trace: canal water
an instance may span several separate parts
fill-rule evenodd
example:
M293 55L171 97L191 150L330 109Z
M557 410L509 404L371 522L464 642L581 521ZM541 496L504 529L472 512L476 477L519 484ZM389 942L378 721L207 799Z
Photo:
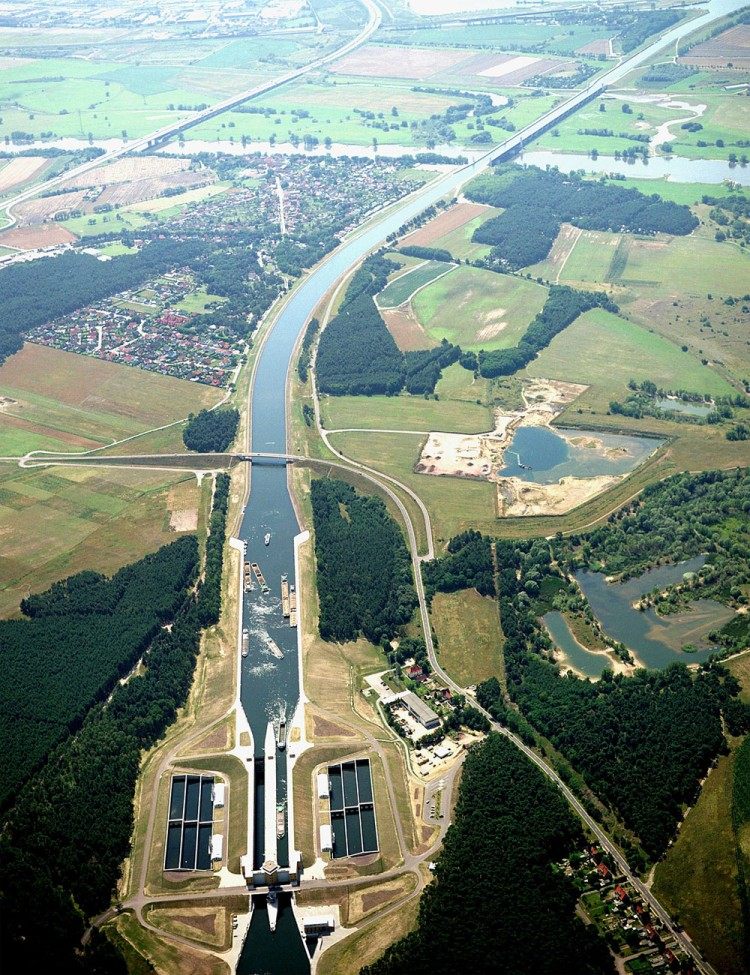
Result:
M557 430L544 426L522 426L517 428L504 456L506 464L499 472L501 476L511 476L539 484L557 483L563 476L590 477L604 475L616 475L628 473L641 463L662 444L663 440L581 430ZM593 440L602 446L591 446Z
M279 973L286 975L307 975L310 970L310 961L293 913L290 894L280 893L278 899L278 914L275 933L270 930L265 896L253 897L253 913L250 927L236 971L238 975L275 975Z
M733 615L731 610L719 603L709 599L696 601L687 612L665 617L659 617L653 609L639 611L631 605L644 594L656 588L662 589L680 581L685 573L696 571L706 563L706 557L701 555L677 564L665 565L648 571L623 583L608 583L603 573L580 571L575 575L577 581L608 636L621 642L633 652L644 666L651 668L662 668L678 660L689 664L706 660L712 651L706 639L708 631L721 627ZM681 645L692 642L697 648L695 652L683 653Z
M750 166L732 165L728 162L720 160L703 160L674 157L653 156L645 160L623 160L608 156L600 155L595 159L583 153L570 153L542 150L531 150L523 153L517 160L523 164L536 166L543 169L548 166L558 168L561 172L568 173L582 170L592 174L620 174L629 178L650 179L665 179L677 183L721 184L726 179L745 186L750 186Z

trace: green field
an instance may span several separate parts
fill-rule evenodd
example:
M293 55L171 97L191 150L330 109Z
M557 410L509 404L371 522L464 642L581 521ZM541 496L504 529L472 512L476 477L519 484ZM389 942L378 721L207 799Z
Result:
M327 429L377 429L410 430L421 432L437 431L463 433L478 433L492 428L492 418L489 410L473 401L443 398L436 400L404 394L397 396L369 396L323 397L321 401L323 423ZM457 366L467 377L472 378L461 366Z
M434 261L428 261L421 265L417 265L406 273L396 272L397 276L393 277L377 298L377 302L380 307L386 309L395 308L409 299L417 289L421 288L438 277L452 271L452 266L444 262Z
M21 351L9 358L0 369L0 395L15 401L0 411L0 455L19 455L38 448L76 452L99 447L185 417L191 412L218 402L222 395L213 388L75 354L28 344ZM172 431L173 449L182 449L179 428Z
M450 538L462 531L475 527L489 534L496 534L498 524L495 486L488 482L448 477L437 477L414 473L414 466L419 456L424 438L411 435L372 433L347 433L331 435L331 443L346 456L396 477L417 493L428 507L432 520L435 542L438 547L447 543Z
M284 143L297 139L301 143L306 135L316 138L322 146L327 138L338 144L369 146L376 140L378 144L425 148L427 136L416 126L433 116L444 113L449 106L466 102L459 96L412 91L414 83L385 79L331 75L305 81L291 82L275 91L254 100L252 107L265 110L270 114L231 111L191 129L192 138L210 140ZM514 105L502 113L519 128L536 118L550 108L555 99L550 96L534 97L530 91L512 89ZM475 122L470 118L451 123L457 145L467 144L475 131ZM462 84L485 90L490 79L470 77L462 79ZM500 142L504 134L501 129L492 130L494 140Z
M649 379L668 389L678 388L717 395L728 394L733 390L715 371L699 362L663 337L602 309L594 309L584 314L554 339L525 370L527 376L554 378L598 387L608 400L625 393L628 381Z
M444 338L464 349L492 349L509 347L516 344L533 318L541 309L547 297L547 289L520 277L496 273L482 269L462 266L446 277L441 278L419 292L412 301L414 312L430 337L438 341Z
M431 620L437 639L439 662L461 686L469 686L493 676L499 678L504 678L503 637L500 627L498 607L494 599L481 596L475 589L449 593L436 593L431 603Z
M624 180L604 180L609 184L624 188L634 188L646 195L656 193L665 200L669 200L679 204L688 205L700 203L704 195L720 198L730 195L732 191L727 184L693 183L678 182L662 179L649 179L629 178Z
M462 226L455 229L432 241L432 246L447 249L457 260L479 260L485 258L493 248L489 245L474 242L472 238L475 231L481 224L501 211L491 207L487 214L477 216Z
M738 887L736 844L731 817L733 773L735 753L720 758L717 767L711 772L696 804L689 813L674 845L670 847L665 859L656 866L653 891L697 942L709 961L724 975L741 975L745 971L741 951L743 940L742 907Z
M219 306L224 303L227 299L216 295L210 294L203 287L187 295L187 296L174 306L177 310L186 312L192 314L203 314L215 306Z
M623 137L638 135L653 136L661 124L679 116L689 116L689 112L665 108L655 105L635 102L630 103L632 114L622 112L624 100L608 98L603 100L594 100L541 136L534 144L534 149L546 149L559 152L589 153L591 149L597 149L601 155L612 155L618 151L639 147L642 143ZM613 132L612 136L578 134L583 129L609 130ZM605 112L598 109L601 104L605 104Z
M0 80L0 102L3 106L0 136L22 131L38 138L105 138L138 137L185 116L198 105L206 105L255 86L318 55L336 41L335 34L292 40L244 38L228 42L221 37L205 43L199 40L114 43L87 45L83 32L78 38L84 58L72 47L68 57L59 57L55 31L45 35L52 57L46 57L44 32L40 32L40 56L14 64ZM23 39L31 47L34 34Z

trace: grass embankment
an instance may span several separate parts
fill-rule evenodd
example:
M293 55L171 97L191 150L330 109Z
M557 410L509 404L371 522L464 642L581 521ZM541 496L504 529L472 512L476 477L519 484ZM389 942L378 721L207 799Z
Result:
M462 686L474 685L494 675L504 683L503 639L496 600L481 596L474 588L453 593L438 593L433 597L431 609L432 624L437 638L439 662L452 677Z
M371 963L381 956L389 946L415 928L419 903L419 899L415 897L408 901L396 911L388 914L382 919L367 926L361 931L334 945L321 956L317 968L318 975L356 975L364 965Z
M127 961L129 972L139 975L149 975L155 970L159 972L168 972L172 975L229 975L229 966L222 960L214 955L196 949L194 950L183 944L178 945L161 939L140 925L132 913L126 912L111 921L103 929L123 951Z

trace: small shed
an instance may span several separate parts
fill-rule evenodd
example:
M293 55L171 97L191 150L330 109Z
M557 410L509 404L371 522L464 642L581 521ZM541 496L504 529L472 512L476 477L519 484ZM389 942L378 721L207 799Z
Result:
M211 840L211 861L219 861L223 859L223 834L213 834Z
M333 852L333 842L332 829L330 825L320 825L320 846L322 852Z
M330 796L330 782L327 772L319 772L317 776L317 786L319 799L328 799Z
M215 783L213 787L213 804L215 808L223 807L225 803L225 784L221 783Z
M304 934L307 936L312 935L321 935L329 933L335 930L335 919L333 915L320 915L303 919Z

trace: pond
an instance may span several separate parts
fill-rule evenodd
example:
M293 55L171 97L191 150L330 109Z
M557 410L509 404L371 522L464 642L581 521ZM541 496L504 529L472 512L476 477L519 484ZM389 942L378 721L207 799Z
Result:
M680 581L685 573L697 571L707 560L701 554L681 563L662 566L648 571L623 583L608 583L604 574L583 570L576 573L576 579L608 636L625 644L636 656L641 664L650 668L662 668L678 660L687 663L703 662L713 652L707 641L708 633L724 625L733 615L732 610L714 600L706 599L694 601L688 611L662 618L651 608L641 612L631 605L644 594L657 587L661 589ZM689 643L698 648L695 652L686 653L680 648Z
M541 167L553 166L566 173L582 170L594 174L619 174L632 178L668 179L673 182L688 183L720 184L726 179L746 186L750 186L750 166L733 165L723 160L698 160L675 157L654 156L646 160L624 160L602 155L595 159L581 153L562 153L543 150L523 152L518 158L519 163Z
M655 405L661 410L677 412L689 415L702 417L706 416L715 408L709 404L686 401L676 398L669 398L656 398Z
M600 678L604 669L613 670L613 664L607 654L594 652L589 650L576 640L564 616L559 611L550 611L542 617L544 623L553 642L564 655L563 667L565 663L587 677Z
M658 439L595 432L582 430L554 429L544 426L522 426L517 428L510 444L504 454L505 465L499 472L500 476L514 477L540 484L554 484L565 476L588 477L626 474L639 465L664 442Z

